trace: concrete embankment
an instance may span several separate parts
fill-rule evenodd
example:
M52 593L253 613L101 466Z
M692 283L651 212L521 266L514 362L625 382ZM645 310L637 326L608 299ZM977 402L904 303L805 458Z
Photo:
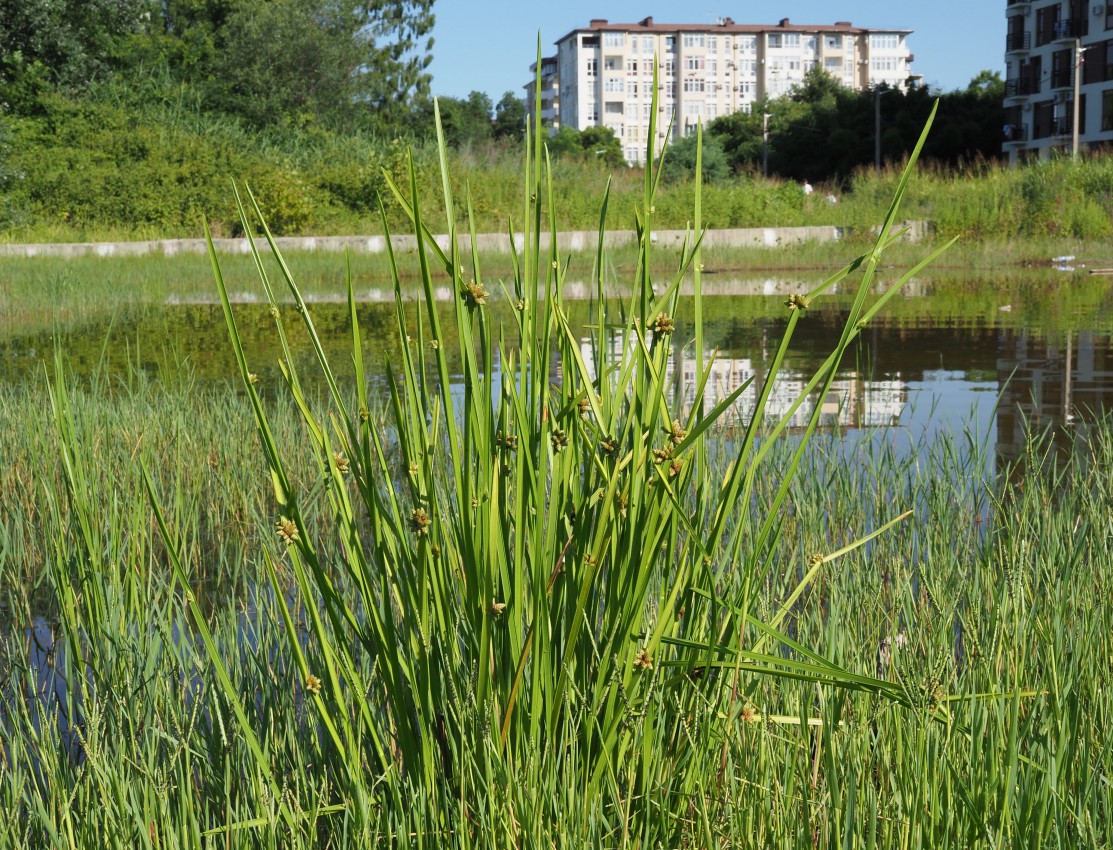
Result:
M205 253L206 244L204 239L167 239L129 242L0 244L0 257L49 257L173 255L188 253ZM703 247L774 247L809 242L838 242L843 236L843 228L828 226L749 228L708 230L704 236ZM386 237L370 236L279 237L275 240L281 249L287 251L339 252L346 249L354 253L380 253L386 250ZM561 231L556 236L562 252L595 249L597 231ZM511 243L508 234L481 234L475 237L480 250L493 253L509 253ZM680 230L664 230L653 233L653 240L658 246L679 247L691 233ZM248 253L248 239L214 239L218 253ZM610 247L632 244L636 237L634 231L614 231L605 233L605 244ZM916 221L900 225L909 228L905 238L916 240L924 238L930 229L928 223ZM412 235L397 235L392 238L396 253L416 250L416 238ZM470 235L458 235L460 250L470 251ZM449 236L438 235L433 238L444 249L449 248ZM541 233L541 249L548 249L549 233ZM523 235L515 234L514 241L519 251L523 246ZM265 241L259 239L256 244L265 249Z

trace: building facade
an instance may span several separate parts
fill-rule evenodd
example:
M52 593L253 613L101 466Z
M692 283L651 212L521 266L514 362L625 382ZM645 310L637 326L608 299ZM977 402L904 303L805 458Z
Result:
M1003 147L1011 164L1035 157L1045 157L1055 150L1071 151L1076 142L1081 150L1113 145L1113 5L1077 0L1007 0L1006 73L1005 121Z
M774 25L744 25L725 17L714 24L660 24L647 17L635 25L595 19L586 27L574 29L557 41L557 54L542 61L542 99L552 101L553 127L568 126L579 129L600 125L610 127L619 139L628 163L642 163L647 149L652 99L653 62L656 57L659 69L655 152L660 149L671 120L674 134L687 134L718 116L751 109L756 102L786 94L813 68L820 67L848 88L863 90L879 86L901 88L917 84L919 77L911 72L912 57L906 44L910 30L861 28L844 21L829 26L792 24L787 18Z

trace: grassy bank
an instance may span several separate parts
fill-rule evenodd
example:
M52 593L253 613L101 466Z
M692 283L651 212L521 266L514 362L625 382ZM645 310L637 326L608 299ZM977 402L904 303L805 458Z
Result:
M249 131L232 120L194 113L179 103L122 104L94 98L74 102L59 96L45 101L41 115L9 119L9 137L0 154L0 237L6 241L100 241L198 236L201 218L209 220L217 234L234 235L240 225L227 192L229 175L252 185L275 232L290 234L381 234L379 199L384 198L391 227L405 226L404 215L391 201L385 175L405 183L407 147L414 151L418 184L427 198L440 183L436 144L336 134L321 128L293 129L270 135ZM996 241L1020 238L1103 239L1113 231L1113 160L1094 158L1076 164L1065 160L1010 169L991 163L958 171L926 170L916 175L904 211L908 218L932 220L941 234ZM746 173L702 188L703 224L709 228L826 225L868 230L881 219L900 169L858 172L846 185L821 186L807 198L795 184ZM516 149L492 145L451 152L450 183L458 199L470 192L472 214L480 231L504 232L510 220L520 229L526 215L518 191L522 171ZM631 210L641 201L642 169L607 169L588 161L559 161L554 164L556 201L564 228L595 229L602 185L611 180L608 229L629 227ZM694 208L694 185L680 180L658 199L656 227L685 228ZM833 207L824 199L829 192L840 199ZM434 216L430 226L443 232L444 225Z

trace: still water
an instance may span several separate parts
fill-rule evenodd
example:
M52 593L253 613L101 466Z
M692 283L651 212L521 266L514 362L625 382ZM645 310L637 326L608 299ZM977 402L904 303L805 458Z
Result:
M988 292L983 284L937 286L923 282L887 307L840 366L831 396L824 402L823 423L852 439L858 432L882 430L910 446L940 430L964 431L995 449L999 463L1017 458L1027 426L1051 427L1058 441L1070 444L1073 432L1109 405L1113 391L1113 354L1108 283L1079 275L1027 287L1023 305L1010 303L1017 291ZM198 384L235 383L237 379L221 308L215 303L181 303L172 299L168 303L101 314L57 328L22 332L16 327L0 333L0 385L40 380L58 347L77 378L184 380ZM715 295L705 298L705 359L717 357L705 396L711 404L754 376L735 413L745 421L786 325L783 291L810 289L808 281L715 281ZM766 415L780 419L837 342L847 303L837 297L810 311L798 326L789 355L770 400ZM280 382L278 343L269 309L261 303L237 304L236 317L252 369L273 387ZM369 368L381 377L399 352L393 304L374 298L358 308ZM345 305L321 301L309 308L332 364L341 373L350 366L350 328ZM679 311L669 378L690 404L694 399L695 352L684 312L690 303ZM291 307L284 318L302 378L313 373L312 354L304 331ZM570 301L574 326L584 327L583 352L591 359L586 329L593 318L589 301ZM793 425L802 426L812 409L806 404L793 416ZM494 309L494 318L509 327L510 315ZM554 381L560 378L559 362L549 367Z

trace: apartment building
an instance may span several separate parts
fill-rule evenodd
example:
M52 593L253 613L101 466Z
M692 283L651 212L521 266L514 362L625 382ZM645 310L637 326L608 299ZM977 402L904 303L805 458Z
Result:
M552 126L583 128L599 125L609 126L620 140L628 163L643 162L649 133L654 58L659 64L656 151L660 147L671 120L674 134L686 134L719 116L749 109L762 99L783 96L813 68L820 67L847 87L864 90L877 86L904 87L917 84L919 76L911 73L912 58L906 42L911 30L859 28L846 21L824 26L793 24L786 18L773 25L737 24L729 17L712 24L661 24L648 17L637 23L613 23L597 18L557 40L557 54L542 61L542 104L551 103Z
M1091 0L1007 0L1005 125L1003 147L1011 164L1033 157L1046 157L1054 150L1071 150L1075 143L1075 119L1077 114L1077 143L1081 149L1103 147L1113 142L1113 4L1096 3Z

